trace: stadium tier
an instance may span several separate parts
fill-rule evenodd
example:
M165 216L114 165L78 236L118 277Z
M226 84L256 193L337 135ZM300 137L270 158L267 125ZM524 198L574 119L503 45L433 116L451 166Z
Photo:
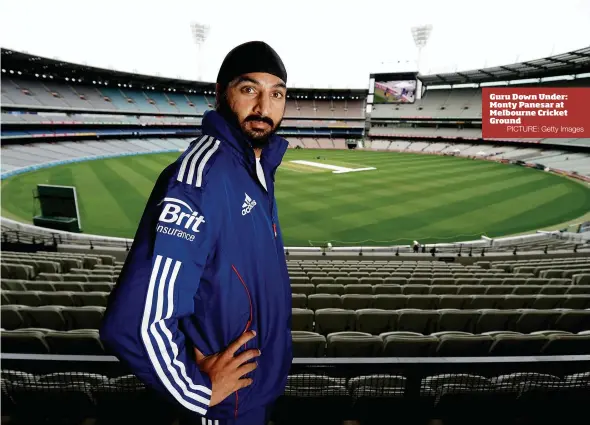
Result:
M64 141L57 143L46 143L40 142L22 145L3 145L1 153L1 170L5 172L20 168L68 159L134 153L140 154L147 153L184 150L193 139L187 138L153 138L92 141ZM460 156L464 156L497 161L524 161L528 163L542 163L545 167L571 172L590 177L590 153L576 153L555 149L551 150L503 144L486 145L485 148L478 144L442 142L423 142L378 140L370 143L366 148L374 150ZM292 148L299 147L307 149L346 149L345 138L305 138L289 137L288 139Z
M581 175L590 176L590 153L577 153L554 148L548 149L538 146L515 145L503 144L499 142L482 146L481 144L467 143L463 141L450 142L429 142L403 141L398 139L408 138L410 133L425 135L429 137L437 137L438 130L418 129L403 129L398 135L394 129L373 128L371 132L392 138L397 140L373 140L369 148L374 150L462 156L498 161L522 161L532 164L541 164L547 168L575 172ZM450 137L466 139L471 138L463 133L475 130L461 130L443 129L442 131L446 134L445 138ZM590 143L590 139L565 139L562 143Z
M214 109L215 95L182 94L124 89L125 88L88 87L51 82L8 78L2 78L2 106L40 107L58 110L67 110L115 112L165 115L170 114L202 115L208 110ZM325 119L336 118L365 118L365 102L361 100L303 100L293 99L288 101L285 113L285 118L296 118L300 117Z
M590 258L578 258L507 263L486 261L467 266L434 262L308 261L288 261L292 287L294 353L298 357L451 356L570 354L590 354ZM46 354L104 354L97 332L108 297L122 266L111 256L64 254L4 252L2 260L2 352Z
M450 369L449 358L409 359L403 364L394 364L365 359L346 359L328 364L320 359L299 359L294 362L284 395L279 398L272 411L271 422L277 425L311 424L316 425L375 425L387 423L426 424L484 424L488 425L529 423L537 425L562 424L586 424L585 404L590 390L589 361L568 361L555 355L542 359L522 356L518 358L508 357L480 362L473 358L456 359ZM68 356L62 359L4 355L2 381L3 416L19 423L49 423L74 424L92 421L101 424L178 424L177 419L184 416L180 409L148 391L141 382L113 359L107 358L100 361L88 357Z
M590 257L571 257L504 261L479 260L470 265L434 261L316 260L288 260L293 300L292 335L294 358L285 392L274 405L271 417L273 425L382 424L385 418L408 424L440 423L519 424L524 418L532 424L585 424L585 402L590 394ZM61 423L76 424L91 420L101 424L173 424L187 413L150 391L104 348L97 332L111 290L123 265L114 256L97 253L36 252L30 253L4 251L2 256L1 321L3 417L15 423Z
M39 165L74 160L85 160L95 157L117 156L119 155L170 152L178 152L187 148L192 139L169 138L145 138L139 139L108 140L98 141L66 141L58 143L35 143L24 145L11 145L2 147L1 156L1 166L2 172L6 172Z

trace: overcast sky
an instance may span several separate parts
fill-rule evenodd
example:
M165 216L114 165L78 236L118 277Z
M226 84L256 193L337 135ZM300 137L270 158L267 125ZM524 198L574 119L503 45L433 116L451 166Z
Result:
M447 72L513 63L590 46L590 0L425 0L403 1L298 0L294 1L268 0L243 1L229 0L103 0L96 2L77 0L0 0L0 43L3 47L90 65L165 76L198 79L199 71L204 81L214 81L223 58L234 46L249 40L262 40L274 47L284 60L288 73L288 86L340 87L367 88L370 72L398 71L416 67L417 51L411 33L412 26L430 24L434 27L429 40L423 51L420 69L421 73ZM199 55L189 27L193 21L211 26L208 38Z

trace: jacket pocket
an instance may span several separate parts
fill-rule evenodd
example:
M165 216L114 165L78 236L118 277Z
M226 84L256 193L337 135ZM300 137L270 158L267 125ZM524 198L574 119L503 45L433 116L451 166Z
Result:
M245 293L248 303L249 312L247 316L247 320L245 324L243 329L242 334L248 331L252 325L253 317L253 304L251 295L248 287L244 279L238 270L236 266L232 264L232 271L237 278ZM245 350L246 345L251 345L252 341L251 339L244 347Z
M248 318L244 326L242 334L250 330L253 322L254 310L253 302L250 291L244 279L238 270L236 266L232 264L232 271L238 279L246 294L249 305L249 313ZM242 390L234 393L234 417L238 416L240 409L240 397L250 393L251 387ZM237 354L246 350L256 348L257 344L256 343L257 337L255 337L241 347ZM243 376L243 378L250 378L255 379L256 370Z

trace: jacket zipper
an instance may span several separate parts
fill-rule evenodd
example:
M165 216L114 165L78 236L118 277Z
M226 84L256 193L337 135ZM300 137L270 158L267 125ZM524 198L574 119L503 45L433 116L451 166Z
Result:
M268 199L269 203L271 218L272 229L275 240L278 236L276 223L274 221L274 212L273 197L267 188L269 187L269 184L272 184L272 173L266 173L269 174L264 176L267 181L267 187L264 191ZM256 177L255 179L261 187L263 187L261 182L259 180L256 171L255 173ZM273 187L273 196L274 194L274 185ZM271 183L269 183L269 178L270 180Z
M232 269L244 287L248 297L250 305L250 317L243 332L243 333L247 332L252 323L253 317L253 307L250 293L245 282L235 266L236 265L232 265ZM277 248L276 243L276 239L278 236L276 223L274 221L274 206L273 200L270 193L266 189L265 193L269 200L272 228L274 234L275 244L275 251ZM235 405L234 416L236 419L238 415L239 405L239 400L238 391L235 391ZM253 174L256 176L255 180L262 186L258 179L257 174L255 173ZM246 349L246 345L244 345L244 349Z
M243 333L248 331L253 319L253 307L250 292L244 280L238 271L236 267L232 263L232 269L234 273L235 273L242 284L245 290L248 297L250 308L250 315L244 330ZM236 390L235 395L236 400L235 403L235 407L234 416L237 417L238 413L238 393ZM244 344L244 349L246 349L246 344Z

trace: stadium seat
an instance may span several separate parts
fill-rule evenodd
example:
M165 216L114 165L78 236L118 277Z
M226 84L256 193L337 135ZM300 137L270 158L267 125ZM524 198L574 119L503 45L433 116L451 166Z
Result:
M390 310L374 309L360 309L356 311L356 330L362 332L374 335L378 335L384 332L387 332L395 327L396 313ZM317 311L316 316L317 318Z
M586 355L590 354L590 335L560 334L556 334L547 336L548 341L544 346L542 350L542 355Z
M55 330L66 330L66 324L62 312L65 307L53 306L49 306L29 307L27 306L20 309L27 327L45 328Z
M326 335L334 332L353 331L356 329L356 323L357 317L354 310L349 310L338 308L323 308L315 311L315 329L319 334Z
M105 309L104 307L88 306L83 307L72 307L63 309L63 314L67 324L67 329L99 329Z
M458 357L481 356L488 354L493 340L491 336L483 335L471 335L449 334L447 335L441 335L439 344L436 352L438 356L449 357Z
M381 339L377 336L359 332L336 332L327 335L327 355L330 357L375 357L381 354L383 344Z
M44 338L52 354L77 355L104 355L105 351L99 337L97 330L85 329L71 331L54 331L46 333Z
M313 331L314 323L314 311L307 309L300 309L296 308L292 310L292 330L297 331Z
M439 342L438 338L434 336L425 336L419 333L405 332L390 332L379 335L383 340L383 356L388 357L427 357L434 356Z
M2 352L9 353L15 353L48 354L51 352L45 340L42 332L27 330L4 330L0 333Z
M305 358L310 357L323 357L325 353L326 341L326 337L314 332L296 331L292 331L293 351L293 356Z
M549 339L544 335L525 335L521 334L517 335L505 334L500 334L494 337L494 341L490 348L489 353L490 355L499 356L528 356L539 355Z

